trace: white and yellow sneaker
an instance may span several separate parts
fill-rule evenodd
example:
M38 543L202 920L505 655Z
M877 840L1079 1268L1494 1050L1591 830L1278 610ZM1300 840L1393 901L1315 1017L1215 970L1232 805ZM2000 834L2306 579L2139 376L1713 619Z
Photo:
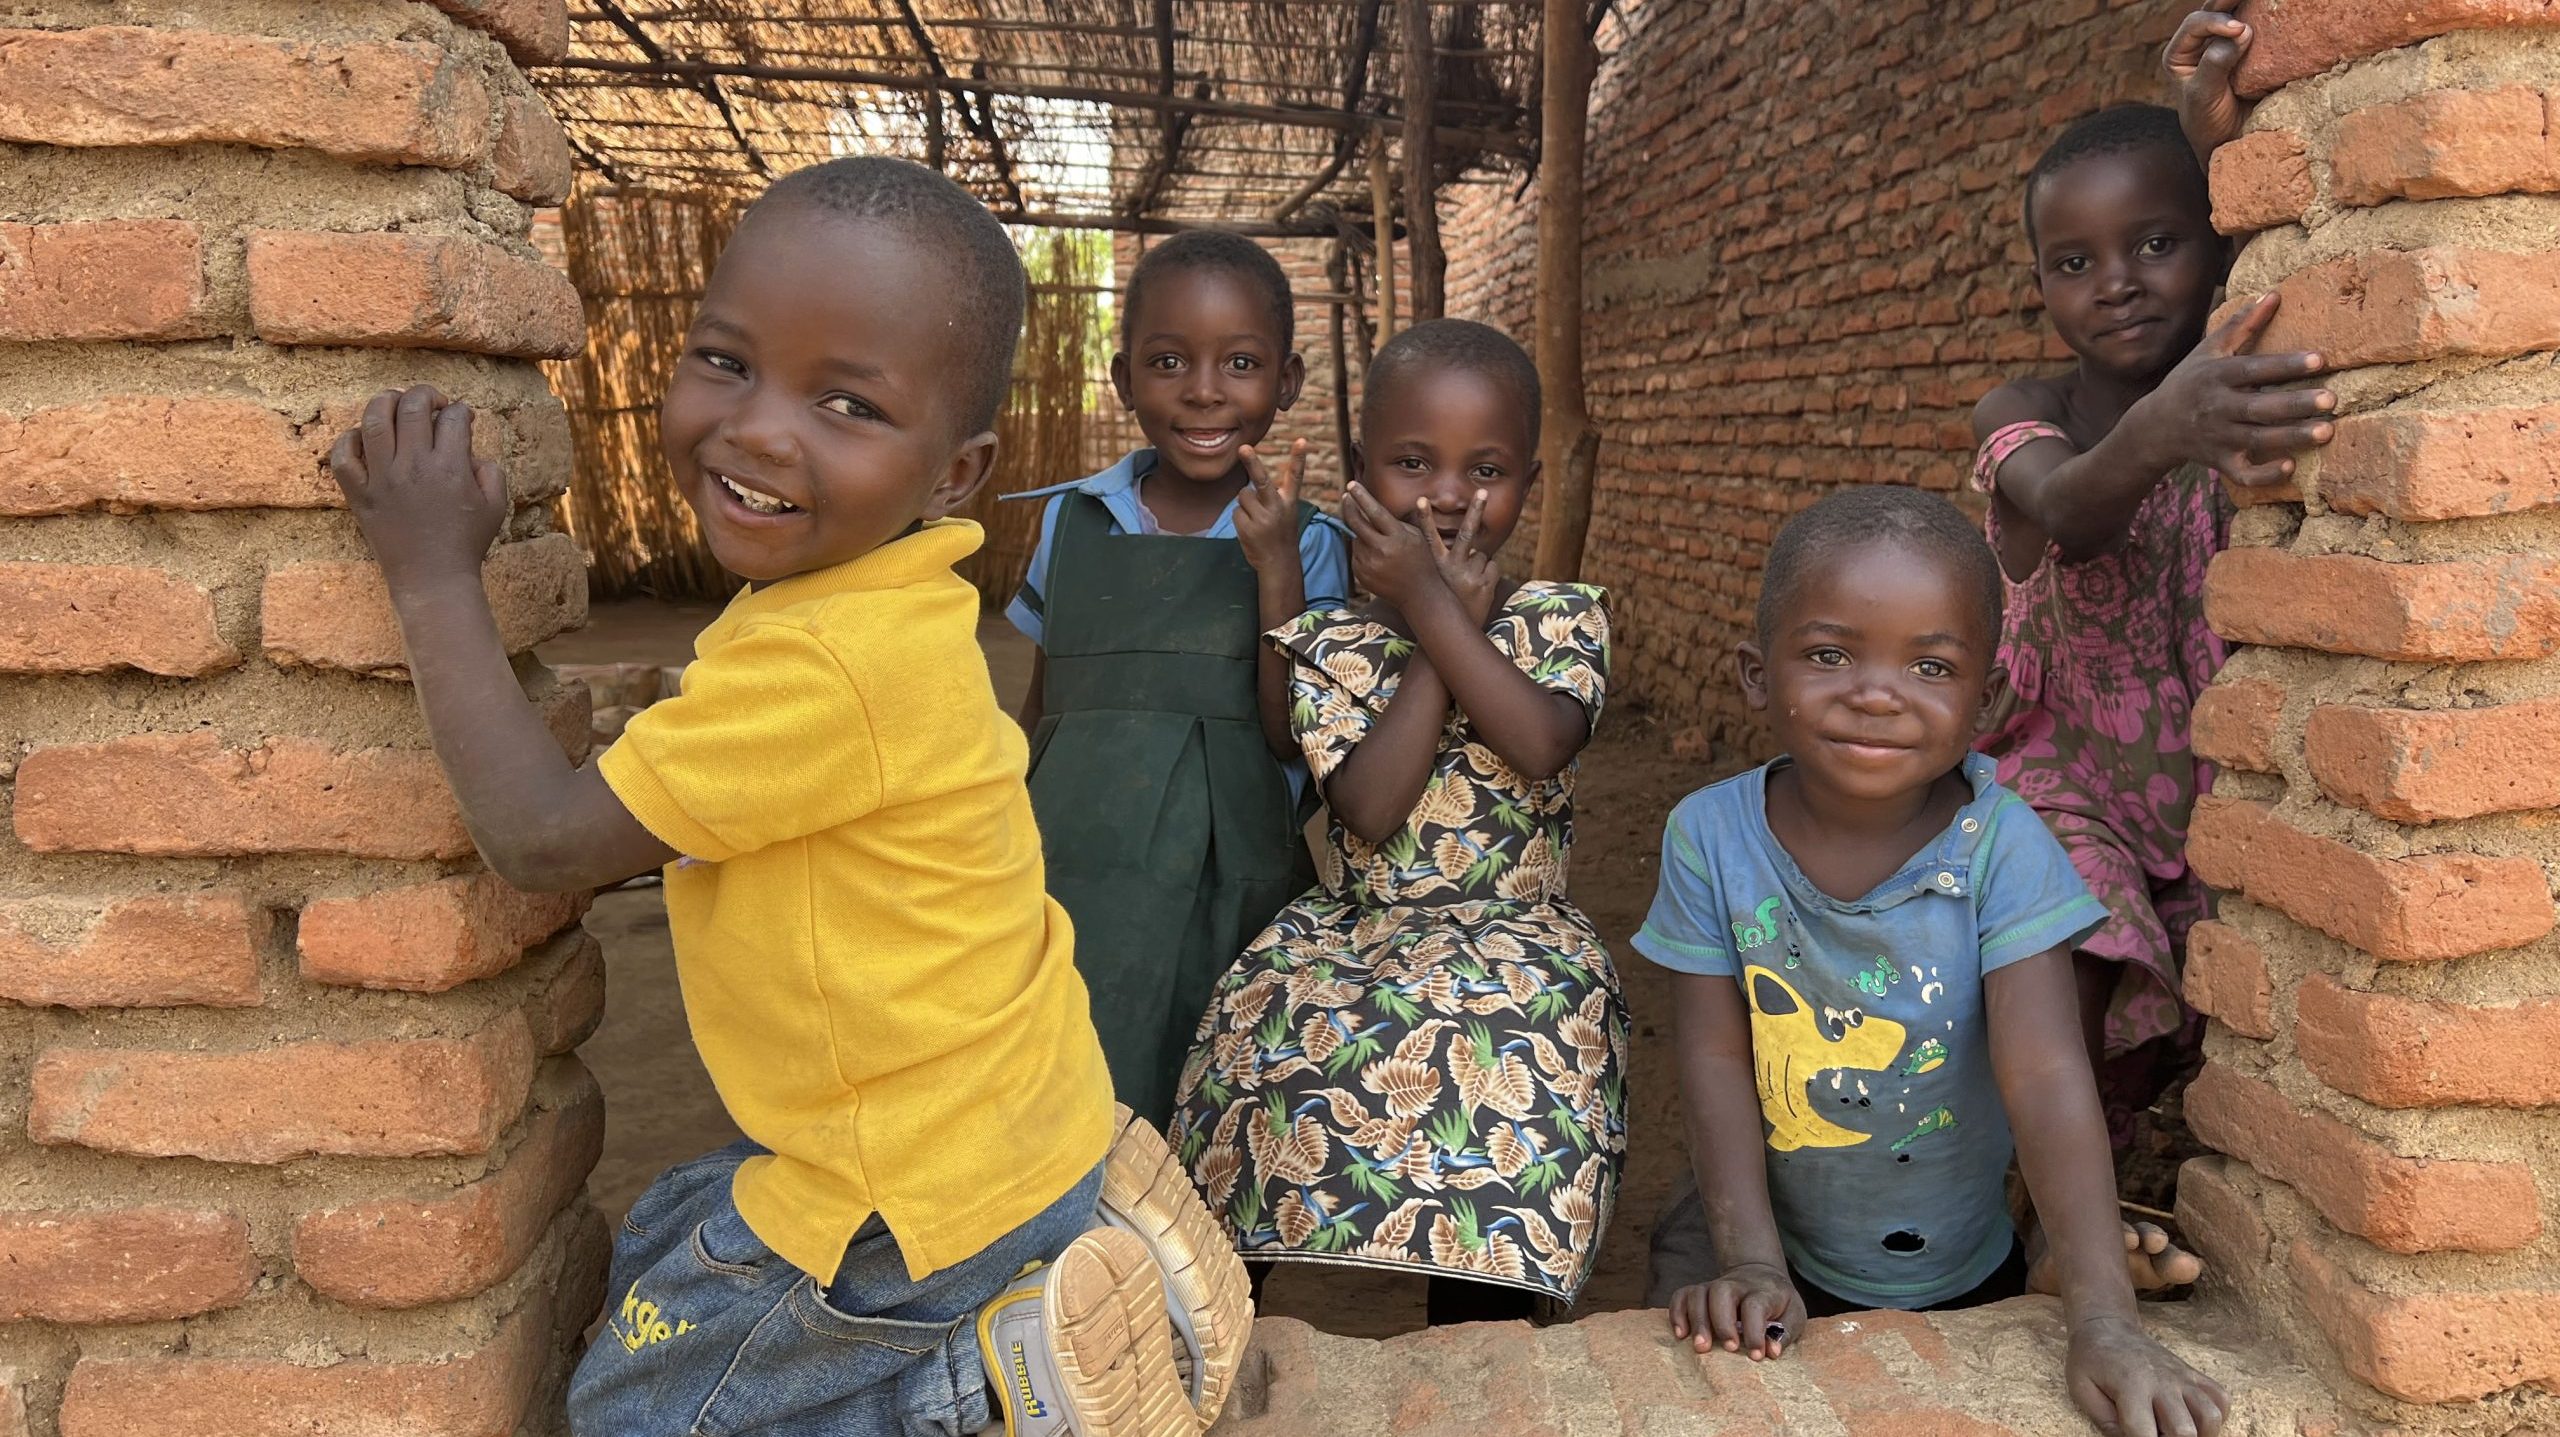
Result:
M1201 1425L1173 1364L1173 1340L1160 1272L1143 1242L1131 1233L1105 1227L1083 1234L1053 1263L1029 1270L981 1309L976 1328L989 1382L998 1394L1005 1437L1196 1437Z
M1165 1306L1182 1349L1175 1354L1202 1430L1215 1423L1224 1406L1250 1337L1253 1314L1249 1277L1223 1226L1214 1217L1160 1132L1122 1105L1115 1105L1116 1138L1105 1159L1105 1182L1097 1213L1106 1227L1126 1230L1141 1238L1163 1275Z

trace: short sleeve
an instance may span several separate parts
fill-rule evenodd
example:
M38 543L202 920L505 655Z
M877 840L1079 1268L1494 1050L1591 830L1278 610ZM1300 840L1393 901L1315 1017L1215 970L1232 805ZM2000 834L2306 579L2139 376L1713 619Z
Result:
M1595 731L1605 702L1610 658L1610 627L1604 592L1593 585L1541 585L1516 595L1510 606L1512 619L1526 627L1515 632L1512 650L1516 661L1536 684L1575 697L1584 707L1589 724Z
M1689 805L1683 804L1666 823L1656 896L1633 942L1638 951L1661 967L1694 974L1730 976L1736 971L1733 956L1726 939L1725 910L1715 873L1690 828Z
M1339 607L1350 599L1349 551L1345 533L1338 521L1320 512L1309 519L1300 532L1300 548L1305 594L1309 609Z
M2056 948L2076 945L2108 921L2110 915L2073 868L2065 851L2027 804L2005 791L1990 815L1973 866L1981 972L1987 972Z
M1375 702L1395 666L1398 646L1408 644L1376 624L1362 621L1338 609L1312 609L1292 624L1266 637L1292 660L1290 723L1312 776L1320 783L1339 767L1368 732L1382 705Z
M1054 538L1065 495L1049 498L1044 506L1037 539L1024 581L1007 607L1006 616L1016 629L1036 645L1044 644L1045 624L1045 593L1051 569Z
M767 623L749 626L686 669L682 693L641 711L598 763L604 778L634 817L662 841L689 857L715 862L839 826L879 808L883 775L867 706L841 662L820 639L791 623Z
M1977 449L1972 476L1975 489L1987 495L1995 491L1998 471L2012 455L2029 444L2049 440L2070 443L2069 436L2057 426L2039 421L2024 421L2003 426L1987 437Z

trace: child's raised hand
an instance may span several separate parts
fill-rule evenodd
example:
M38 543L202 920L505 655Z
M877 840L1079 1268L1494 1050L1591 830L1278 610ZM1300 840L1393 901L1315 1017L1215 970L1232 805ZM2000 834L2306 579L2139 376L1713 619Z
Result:
M1674 1338L1688 1340L1696 1352L1719 1346L1729 1352L1742 1352L1755 1361L1781 1357L1787 1341L1809 1321L1806 1307L1784 1268L1771 1263L1737 1264L1709 1283L1686 1286L1676 1293L1669 1309Z
M1419 598L1441 580L1434 557L1415 526L1398 519L1361 484L1354 482L1346 487L1341 516L1352 535L1352 569L1357 585L1409 614Z
M1276 478L1251 445L1241 447L1240 454L1250 481L1238 495L1235 530L1245 556L1258 572L1294 571L1301 563L1295 510L1304 476L1308 443L1303 437L1292 442L1287 460Z
M2220 1431L2231 1401L2226 1390L2144 1334L2135 1318L2095 1315L2074 1324L2065 1373L2073 1399L2098 1428L2112 1437L2212 1437Z
M2278 484L2294 473L2293 453L2328 443L2334 434L2335 395L2327 389L2275 390L2266 387L2320 374L2326 367L2320 355L2306 352L2260 355L2250 353L2277 311L2279 296L2271 290L2206 337L2139 405L2140 422L2175 461L2203 462L2234 482L2250 485Z
M2162 56L2184 132L2201 159L2239 135L2243 117L2241 102L2233 86L2233 76L2254 38L2254 31L2232 14L2241 0L2204 0L2203 6L2187 16L2169 42Z
M1479 628L1488 620L1502 578L1491 557L1476 551L1475 540L1487 499L1487 492L1478 489L1454 540L1442 539L1428 498L1419 500L1421 527L1443 580L1460 601Z
M467 574L476 582L485 556L505 524L510 508L504 480L495 462L475 459L472 453L472 412L467 404L446 401L436 389L421 385L402 391L385 391L370 400L358 425L342 434L330 450L329 466L389 584L396 588L428 579Z

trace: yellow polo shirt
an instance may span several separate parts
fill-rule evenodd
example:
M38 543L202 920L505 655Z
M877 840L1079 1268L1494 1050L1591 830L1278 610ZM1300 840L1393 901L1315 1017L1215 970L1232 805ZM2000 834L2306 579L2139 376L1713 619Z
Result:
M966 1259L1045 1209L1101 1161L1111 1132L1111 1089L1064 912L1045 895L1041 848L1025 786L1027 742L999 708L976 636L980 597L952 568L983 541L977 524L946 519L845 564L742 593L699 638L679 695L643 711L599 762L604 778L638 821L687 858L666 869L665 897L691 1034L726 1107L743 1132L773 1152L741 1167L732 1188L739 1214L776 1254L821 1281L832 1279L858 1227L879 1213L916 1278Z

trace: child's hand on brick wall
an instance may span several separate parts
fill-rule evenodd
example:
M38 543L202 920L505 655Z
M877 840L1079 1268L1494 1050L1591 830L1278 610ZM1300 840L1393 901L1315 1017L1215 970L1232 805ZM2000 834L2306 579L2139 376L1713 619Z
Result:
M433 387L420 385L404 391L385 391L370 400L358 425L340 436L329 455L330 468L390 586L397 590L410 584L462 574L476 578L509 513L509 498L498 465L472 454L472 413L467 404L446 401Z
M2328 443L2334 432L2335 395L2327 389L2272 389L2267 387L2305 379L2325 369L2321 355L2303 352L2259 355L2250 353L2274 317L2280 300L2270 291L2212 332L2125 419L2164 460L2163 470L2181 462L2204 463L2235 482L2258 486L2282 482L2295 470L2292 454Z
M1676 1293L1669 1308L1674 1338L1688 1340L1695 1351L1704 1352L1715 1346L1759 1361L1781 1357L1791 1334L1801 1331L1808 1319L1805 1305L1784 1266L1765 1263L1743 1263L1730 1268L1712 1282L1688 1285Z
M2255 36L2251 28L2231 14L2241 0L2205 0L2204 7L2187 16L2168 43L2163 57L2182 127L2199 157L2208 160L2214 149L2238 136L2243 122L2242 105L2233 85L2233 76Z

